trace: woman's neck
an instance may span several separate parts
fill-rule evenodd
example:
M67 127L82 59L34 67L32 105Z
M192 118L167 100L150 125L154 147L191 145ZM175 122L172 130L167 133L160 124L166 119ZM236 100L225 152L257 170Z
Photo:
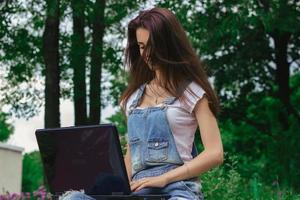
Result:
M155 70L155 75L154 79L151 80L152 85L153 84L160 85L162 81L161 77L162 79L161 74L159 70Z

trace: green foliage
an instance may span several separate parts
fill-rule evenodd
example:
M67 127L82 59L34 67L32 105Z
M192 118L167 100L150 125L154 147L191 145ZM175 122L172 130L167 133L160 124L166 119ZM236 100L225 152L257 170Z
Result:
M118 111L114 114L106 119L107 120L111 122L117 126L118 132L121 135L125 135L126 132L127 134L127 129L126 118L123 112L119 110L120 111Z
M278 0L274 1L250 1L246 0L236 1L199 1L189 0L185 1L173 0L168 1L160 0L156 4L173 10L187 32L193 46L207 65L207 70L210 76L213 76L213 82L221 100L222 111L219 117L219 122L225 151L239 156L240 163L236 170L244 177L250 179L255 172L266 182L277 180L284 186L291 186L300 191L299 172L300 165L299 124L299 75L299 71L300 24L299 20L300 12L300 4L295 1ZM282 96L278 95L282 88L282 82L289 83L290 93L286 91L285 96L290 96L290 108L283 103ZM282 62L288 62L284 69L290 68L290 76L280 80L282 74L278 69L283 66L278 61L280 56L286 59ZM287 44L286 50L280 51L279 46L286 40Z
M213 200L216 199L216 200L221 199L249 199L249 194L245 192L246 188L242 188L245 186L244 180L240 177L242 176L237 172L236 167L236 160L232 163L227 163L225 158L225 164L223 164L224 166L219 167L212 170L202 175L201 178L203 189L202 189L205 196L205 198Z
M0 25L0 59L1 71L0 76L1 80L0 93L0 102L10 106L9 113L15 116L28 118L33 116L38 113L42 103L42 96L41 94L42 88L40 79L41 75L41 65L42 61L41 52L41 33L43 26L43 19L41 16L43 12L44 1L37 0L31 3L27 3L16 1L11 1L4 7L0 11L0 19L2 19Z
M294 64L293 71L299 70L300 23L296 16L299 16L300 10L299 5L294 1L288 2L284 0L269 1L267 11L261 3L266 1L250 1L246 0L238 1L200 1L189 0L184 2L177 0L171 1L157 1L159 6L167 7L175 12L179 20L183 25L194 47L201 57L209 66L208 71L210 75L214 76L214 85L221 99L223 110L221 114L222 119L242 117L247 106L249 105L246 98L249 94L259 91L265 95L269 95L273 93L273 86L279 84L275 78L277 65L276 64L274 41L275 36L272 31L276 33L286 31L292 35L289 41L287 53L293 62L288 63ZM278 24L286 24L282 26L278 26Z
M290 184L294 185L295 189L300 189L297 187L300 183L298 178L299 176L300 157L299 150L300 135L295 133L299 132L299 121L294 115L290 115L287 119L289 124L288 128L284 127L281 122L280 113L285 110L281 102L277 99L271 96L263 96L260 94L254 94L248 97L249 105L245 110L246 116L242 119L235 121L231 119L223 120L220 125L224 147L225 151L235 155L239 155L240 163L237 169L244 177L251 178L253 173L257 173L265 182L279 181L285 187ZM299 95L298 91L300 87L299 81L300 73L291 76L291 89L294 91L291 96L291 102L295 110L299 110L299 105L296 103L299 99ZM288 169L283 170L281 164L283 162L289 162L290 164Z
M30 118L37 114L44 103L43 89L45 70L42 55L42 35L44 27L46 12L46 1L36 0L34 1L12 1L0 9L0 58L1 72L0 101L10 107L10 113L17 117L21 117ZM111 99L108 90L112 86L111 90L113 95L119 95L124 87L125 81L119 78L115 79L112 77L126 77L118 69L122 69L122 42L125 30L122 20L127 16L138 9L139 5L146 1L143 0L124 0L120 1L106 1L105 14L105 29L103 59L103 68L107 70L107 80L104 80L105 84L102 85L103 93L101 97L103 101L102 106L106 106ZM68 25L72 22L72 17L70 7L70 1L60 1L60 30L59 43L60 61L61 93L62 97L68 99L73 97L72 87L73 89L73 71L70 65L71 43L71 38L72 32ZM91 59L89 57L91 49L92 27L93 12L94 0L83 1L85 4L85 47L77 49L74 53L85 51L87 55L86 64L86 71L89 71ZM110 81L114 83L109 86L104 85Z
M118 132L120 136L120 140L122 152L124 154L126 153L127 139L126 140L127 134L127 122L126 118L124 114L121 110L118 110L116 113L106 119L107 120L117 126Z
M42 185L44 185L44 178L42 165L40 155L41 154L37 151L33 152L24 154L23 161L22 181L22 191L25 192L32 192L34 191Z
M6 113L0 112L0 141L4 142L5 141L9 138L10 134L12 134L13 130L13 126L7 122L8 118L8 115Z
M121 58L122 54L123 56L121 47L113 44L109 44L110 46L114 46L114 48L107 45L105 48L104 59L106 61L104 64L104 68L108 71L111 76L107 76L106 82L110 82L110 85L106 87L103 87L104 90L108 90L109 91L109 95L108 96L104 95L102 99L103 105L101 106L104 106L110 104L117 106L119 105L119 98L121 95L124 90L125 92L128 75L125 70L125 67L123 67L123 63Z
M101 98L103 107L107 105L112 104L117 107L119 103L119 98L124 90L126 89L127 80L128 76L125 70L124 61L124 40L126 36L127 25L126 21L127 21L143 6L146 1L144 0L137 0L133 1L129 0L122 0L117 3L113 1L108 2L108 6L107 6L105 23L107 24L106 30L106 36L110 37L104 37L103 67L108 73L103 82L110 84L103 84L102 87L103 91L109 91L108 95L104 94Z
M201 176L202 190L206 199L213 200L253 200L300 200L300 195L296 195L293 191L280 187L279 183L275 181L270 184L266 185L261 179L259 175L255 174L249 179L242 177L238 170L238 165L240 164L237 157L226 157L225 161L222 166L215 168L205 173Z

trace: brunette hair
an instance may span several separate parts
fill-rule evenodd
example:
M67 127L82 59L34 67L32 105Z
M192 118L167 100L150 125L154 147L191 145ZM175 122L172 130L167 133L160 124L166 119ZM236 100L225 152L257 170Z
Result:
M125 52L125 63L129 68L129 83L127 88L122 95L120 99L123 111L129 98L141 85L150 81L155 78L155 72L151 70L143 58L146 55L152 66L158 66L159 68L161 80L161 84L169 93L178 98L182 98L183 89L189 82L193 81L200 85L204 90L209 102L209 106L212 113L216 116L219 110L219 103L216 95L210 84L202 63L196 54L183 28L172 12L164 8L153 8L149 10L141 11L138 16L129 22L128 27L128 37L127 46ZM140 55L139 48L136 37L136 30L139 28L146 28L149 32L149 38L142 56Z

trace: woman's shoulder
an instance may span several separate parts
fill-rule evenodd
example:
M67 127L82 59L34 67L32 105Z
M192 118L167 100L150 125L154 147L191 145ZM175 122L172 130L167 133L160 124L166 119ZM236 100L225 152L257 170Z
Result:
M188 85L186 89L186 91L192 91L197 94L202 93L200 94L205 93L204 89L196 82L195 81L191 81Z
M190 113L192 113L194 109L195 106L200 99L202 99L205 93L204 89L198 83L194 81L193 81L189 83L183 93L183 97L181 103L182 106Z

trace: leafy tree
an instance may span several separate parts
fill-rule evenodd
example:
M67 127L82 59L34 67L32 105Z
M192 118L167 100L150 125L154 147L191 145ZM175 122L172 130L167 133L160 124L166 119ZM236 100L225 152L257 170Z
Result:
M300 171L296 170L300 166L298 154L300 145L295 144L299 134L295 130L299 123L299 108L293 99L298 98L290 91L297 90L298 86L291 90L291 75L296 78L299 68L300 24L299 20L300 6L296 1L277 0L273 1L245 1L181 1L173 0L171 1L156 1L158 5L169 8L174 11L185 27L195 49L209 67L208 71L221 98L222 110L220 117L220 122L225 142L225 150L241 155L245 163L242 167L244 174L249 176L253 171L263 167L260 171L267 180L274 180L278 174L280 181L287 185L300 186L296 177Z
M121 24L122 20L132 11L136 10L141 1L131 1L125 0L116 2L99 0L100 1L86 1L86 14L83 12L84 8L79 6L73 5L73 15L80 16L81 23L75 26L81 26L81 33L80 40L78 40L79 34L75 42L75 27L76 29L80 28L73 26L73 41L74 47L71 55L72 59L76 60L76 65L73 61L71 64L74 70L74 76L73 80L74 84L75 121L77 125L88 123L89 124L97 124L100 122L101 110L101 106L104 107L112 98L108 96L109 92L106 92L111 89L111 88L107 87L109 81L112 88L116 88L114 83L118 82L120 86L125 84L121 76L121 81L115 81L120 79L120 75L125 70L122 70L122 55L122 51L119 44L121 43L123 38L121 37L125 30L119 30L123 27ZM85 24L87 29L92 33L84 35L82 29ZM75 48L75 43L79 43L81 41L80 48ZM85 1L76 1L78 5L83 4ZM87 78L89 78L89 85L84 85ZM85 102L88 95L89 97L89 101ZM89 86L89 92L85 89ZM89 108L89 112L85 112L87 108ZM89 56L85 58L86 52ZM74 8L81 9L77 11ZM118 39L111 38L115 36ZM87 73L88 69L91 72ZM73 17L73 24L75 18ZM88 76L84 77L86 73ZM86 105L88 102L89 106ZM101 91L106 91L105 93Z
M0 92L1 93L0 98L1 103L5 104L10 107L9 112L15 116L29 118L37 114L42 103L43 94L41 89L42 82L39 78L41 73L41 65L42 61L41 52L41 42L42 28L43 28L41 15L44 4L43 1L38 0L31 4L18 1L8 1L4 6L0 7L0 61L1 71L0 75L1 79Z
M2 68L1 79L2 80L0 101L10 107L10 113L18 117L30 118L38 113L43 105L47 106L45 123L46 127L59 126L59 97L66 98L73 98L75 104L75 122L78 117L84 118L76 125L87 123L91 119L95 123L99 123L100 115L100 105L104 106L108 100L107 84L100 84L104 81L114 81L111 77L104 79L112 74L111 66L120 67L121 62L120 47L117 51L110 45L123 42L121 40L111 41L115 39L106 36L112 34L120 36L125 30L120 31L121 19L125 18L128 14L136 9L141 1L106 1L105 5L100 5L102 1L63 1L59 3L37 0L24 2L12 1L6 6L1 7L0 18L2 19L0 25L0 53L1 57L0 62ZM80 28L81 34L85 34L79 45L74 43L80 41L76 35ZM46 32L55 33L52 38L57 37L53 43L49 41L50 35ZM71 21L75 24L73 33L68 27ZM45 27L56 26L60 20L60 28L50 29ZM99 18L95 19L100 12L104 19ZM104 10L96 13L95 8ZM105 74L101 75L102 67ZM45 83L44 76L48 76ZM76 16L80 18L78 23ZM85 27L85 33L81 30ZM88 102L86 96L90 97ZM77 99L83 101L78 103ZM47 85L44 92L44 85ZM93 28L95 33L93 37ZM89 88L89 92L85 88Z

